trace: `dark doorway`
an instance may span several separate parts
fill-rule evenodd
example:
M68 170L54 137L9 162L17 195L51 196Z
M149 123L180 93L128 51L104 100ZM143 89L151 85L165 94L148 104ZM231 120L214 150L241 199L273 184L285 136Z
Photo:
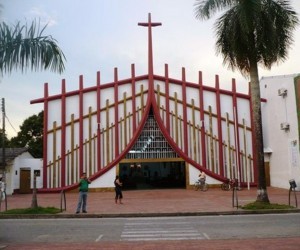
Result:
M185 162L144 162L142 163L120 163L119 168L119 173L121 180L123 183L123 189L127 190L132 189L151 189L174 188L186 188Z

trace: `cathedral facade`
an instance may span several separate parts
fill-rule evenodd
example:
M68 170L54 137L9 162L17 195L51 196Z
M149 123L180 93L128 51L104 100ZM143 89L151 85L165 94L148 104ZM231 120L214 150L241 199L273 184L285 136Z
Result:
M44 87L44 97L31 101L31 103L44 103L44 152L41 191L49 191L70 190L76 188L81 173L85 171L92 180L91 189L97 190L111 188L116 174L120 175L126 189L177 187L188 188L193 185L200 171L206 172L208 185L219 184L230 179L237 179L240 186L256 185L257 172L253 162L254 155L250 95L236 92L236 80L232 80L231 91L220 88L219 77L215 77L214 87L204 85L201 71L197 82L187 82L184 67L180 79L169 78L167 63L163 75L156 75L153 67L152 28L161 24L152 22L150 13L147 22L138 24L148 29L148 72L143 75L135 75L135 64L131 65L131 76L127 79L119 79L117 67L114 71L114 79L107 83L101 83L100 72L97 72L97 81L93 87L84 88L83 76L79 76L79 85L77 90L67 91L65 80L61 85L61 93L49 96L48 83Z

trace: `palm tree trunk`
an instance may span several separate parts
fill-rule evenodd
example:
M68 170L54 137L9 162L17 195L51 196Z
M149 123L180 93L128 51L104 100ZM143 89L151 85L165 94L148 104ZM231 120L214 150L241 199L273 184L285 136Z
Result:
M252 109L253 111L252 116L254 128L253 127L254 139L254 146L255 154L254 161L256 168L257 166L258 174L257 197L257 201L265 202L269 203L270 202L268 197L266 185L265 167L264 162L264 151L263 138L262 125L261 104L260 89L258 71L257 64L255 60L255 62L251 63L250 70L250 90Z
M38 208L37 197L36 181L36 174L34 174L33 190L32 200L31 207L31 208L35 208L34 209Z

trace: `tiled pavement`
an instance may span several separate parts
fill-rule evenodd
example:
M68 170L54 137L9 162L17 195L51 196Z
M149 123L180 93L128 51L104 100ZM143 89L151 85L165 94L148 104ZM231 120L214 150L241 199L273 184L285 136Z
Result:
M88 196L88 213L76 215L75 210L79 193L66 193L66 210L54 217L100 217L141 216L195 215L216 214L235 214L242 213L245 211L232 205L233 191L223 191L217 188L211 188L206 192L180 189L145 190L131 191L123 191L123 204L114 204L114 192L90 192ZM43 245L39 244L15 245L6 246L4 249L77 249L140 249L144 250L153 249L245 249L300 249L300 238L275 238L273 239L215 240L187 241L137 242L130 243L126 242L103 242L97 244L93 243L87 245L73 244L60 244L56 243ZM52 206L60 208L64 206L64 196L58 192L54 194L38 194L38 205L43 207ZM7 202L7 208L9 209L30 207L32 194L16 194L8 197ZM285 204L289 204L289 190L276 188L268 188L268 195L271 203ZM238 205L243 205L255 201L257 195L257 191L254 187L249 190L245 189L236 192L237 196ZM291 205L295 206L295 198L292 192L291 199ZM300 192L296 192L297 198L300 204ZM4 206L2 201L1 208L3 212Z
M206 192L182 189L141 190L135 191L123 191L123 205L115 204L114 199L114 192L90 192L88 195L87 209L89 214L83 214L75 215L75 211L78 198L78 192L65 193L66 207L66 211L63 211L59 216L98 216L140 216L194 214L221 213L230 213L243 212L243 209L236 209L236 198L233 205L233 191L223 191L217 188L211 188ZM37 193L38 206L46 207L51 206L51 207L64 208L64 197L61 193L43 194ZM30 207L32 194L15 194L7 197L7 209L22 208ZM277 188L268 188L268 195L271 203L289 204L289 190ZM257 195L257 191L254 187L249 190L245 189L236 192L237 196L238 205L243 205L255 201ZM295 198L293 192L291 195L291 205L295 206ZM300 204L300 192L297 192L297 199ZM4 204L2 201L1 209L4 210Z

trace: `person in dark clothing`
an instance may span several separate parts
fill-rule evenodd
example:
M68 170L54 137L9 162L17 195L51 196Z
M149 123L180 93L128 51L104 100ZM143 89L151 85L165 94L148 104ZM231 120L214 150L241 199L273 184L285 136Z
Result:
M121 186L122 188L122 182L120 180L118 175L117 175L114 181L115 189L115 202L117 205L119 199L119 203L122 204L123 204L122 201L123 196L122 193Z
M91 182L88 178L87 179L86 173L83 173L80 180L79 185L79 198L77 207L76 212L76 214L80 213L81 207L83 213L87 213L86 209L87 199L88 191L88 187Z

